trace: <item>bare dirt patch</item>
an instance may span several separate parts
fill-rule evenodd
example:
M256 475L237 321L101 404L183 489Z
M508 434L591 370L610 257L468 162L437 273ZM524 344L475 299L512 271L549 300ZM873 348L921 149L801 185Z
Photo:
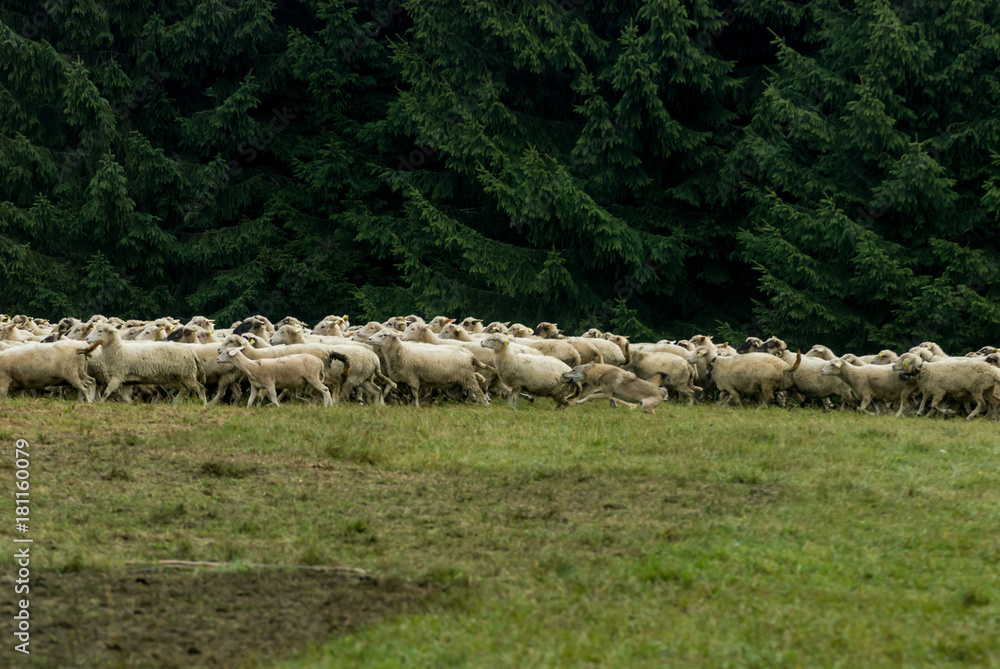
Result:
M33 611L32 658L44 660L39 666L66 667L162 667L241 666L293 654L308 646L389 616L422 610L438 588L367 576L296 570L254 570L239 572L134 569L120 573L90 572L39 574L32 586Z

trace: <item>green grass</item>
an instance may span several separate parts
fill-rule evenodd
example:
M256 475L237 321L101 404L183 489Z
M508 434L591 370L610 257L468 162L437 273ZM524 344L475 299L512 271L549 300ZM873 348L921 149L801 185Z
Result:
M283 406L251 411L234 407L81 405L62 401L19 399L4 402L0 438L31 441L36 564L55 570L118 570L128 561L172 558L254 563L356 566L392 578L441 586L442 593L425 613L394 617L302 652L281 667L508 666L862 667L1000 665L1000 531L1000 427L995 423L869 416L843 412L663 405L652 415L593 405L555 412L547 402L524 406L401 408ZM11 571L12 551L2 552L0 569ZM11 481L12 455L1 464Z

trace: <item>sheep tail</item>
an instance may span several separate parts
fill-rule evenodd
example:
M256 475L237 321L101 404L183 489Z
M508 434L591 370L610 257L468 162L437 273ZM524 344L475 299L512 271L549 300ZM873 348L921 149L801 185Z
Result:
M341 376L341 382L343 383L349 376L351 368L351 364L347 356L338 352L334 351L330 353L330 361L336 360L339 361L343 364L343 370Z
M95 343L84 349L78 350L76 353L87 357L101 344L99 343Z
M664 380L665 380L667 375L663 372L657 372L646 380L650 382L659 387L663 385Z

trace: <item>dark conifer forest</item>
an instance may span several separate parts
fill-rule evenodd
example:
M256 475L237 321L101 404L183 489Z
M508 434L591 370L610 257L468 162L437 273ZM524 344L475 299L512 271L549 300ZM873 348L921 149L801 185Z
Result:
M1000 1L749 0L378 0L9 0L0 9L0 310L37 316L214 317L223 325L253 313L314 321L330 313L349 313L355 322L407 313L558 323L569 332L597 326L641 338L714 332L717 340L776 334L797 346L815 343L869 350L934 340L957 349L997 343L1000 334Z

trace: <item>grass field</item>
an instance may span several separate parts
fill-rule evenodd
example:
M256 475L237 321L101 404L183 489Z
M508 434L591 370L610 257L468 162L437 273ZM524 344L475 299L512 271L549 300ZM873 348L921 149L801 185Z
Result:
M32 666L280 666L285 667L500 666L797 667L1000 666L1000 426L990 422L881 417L820 411L663 405L652 416L594 404L557 413L549 402L520 406L402 408L288 406L251 411L231 407L94 405L44 399L17 399L2 404L3 485L13 493L13 443L20 437L31 442L33 609ZM12 611L13 550L1 552L3 619ZM222 570L168 570L150 565L164 558L224 562ZM258 564L355 567L365 574L252 567ZM5 630L4 656L15 643Z

